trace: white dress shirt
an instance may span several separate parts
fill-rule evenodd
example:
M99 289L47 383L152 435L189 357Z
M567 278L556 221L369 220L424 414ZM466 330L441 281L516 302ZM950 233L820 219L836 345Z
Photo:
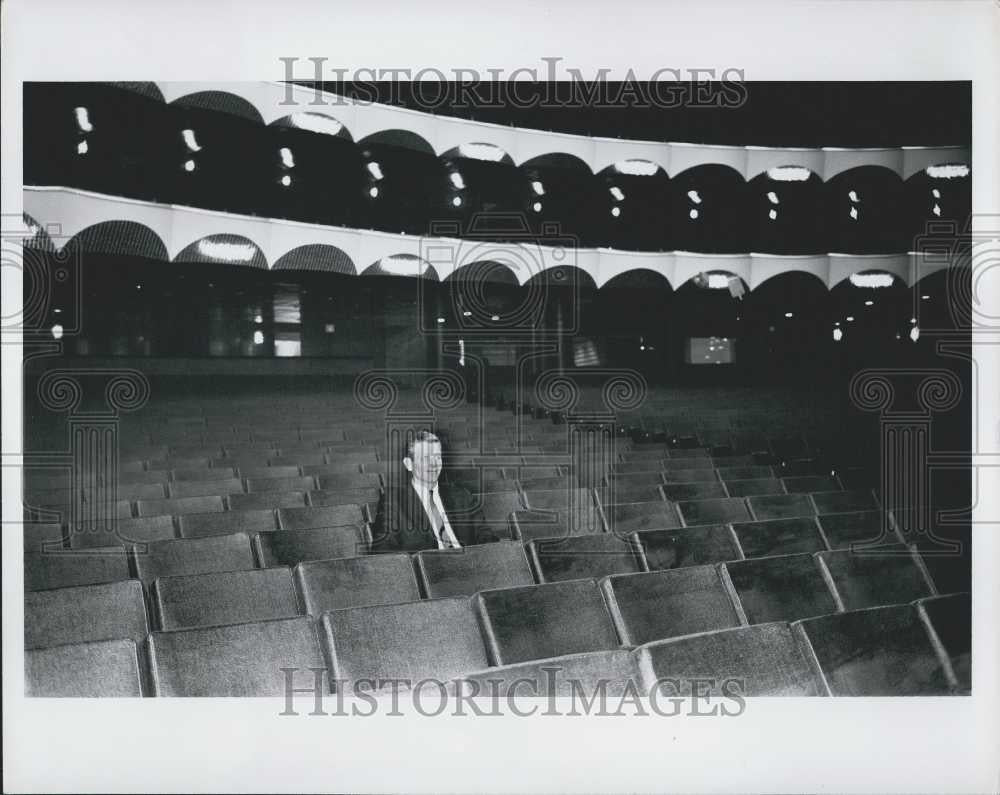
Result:
M420 483L414 478L411 482L421 502L433 531L439 549L452 548L460 548L460 545L449 523L446 512L440 498L439 488L436 484L433 490L433 503L442 520L443 525L440 529L436 527L432 510L431 511L432 490Z

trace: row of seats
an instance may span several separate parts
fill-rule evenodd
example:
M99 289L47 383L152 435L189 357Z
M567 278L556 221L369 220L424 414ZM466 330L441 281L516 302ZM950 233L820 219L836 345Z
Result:
M205 626L206 615L190 606L191 578L182 578L156 603L171 608L164 630L150 632L142 600L142 586L136 581L28 594L26 632L28 693L35 695L94 695L219 696L284 695L287 680L309 687L315 669L329 669L328 688L377 690L385 680L451 680L457 677L510 684L527 672L547 676L546 668L562 668L563 689L580 671L581 655L588 655L584 688L595 687L603 677L616 689L635 678L646 691L659 681L675 695L690 691L693 679L711 679L710 690L717 693L735 678L742 695L854 695L943 694L968 691L969 632L960 625L969 610L968 594L925 598L913 603L831 614L799 621L743 625L721 604L701 604L702 625L714 628L642 644L639 630L674 611L652 610L641 602L609 610L606 592L593 580L485 590L475 595L332 609L316 617L298 616L287 570L256 571L254 575L269 580L224 597L214 616L248 617L240 602L251 597L266 620ZM711 589L710 572L699 572L695 585ZM187 617L200 622L188 627L174 619ZM679 584L668 595L683 598L683 586Z

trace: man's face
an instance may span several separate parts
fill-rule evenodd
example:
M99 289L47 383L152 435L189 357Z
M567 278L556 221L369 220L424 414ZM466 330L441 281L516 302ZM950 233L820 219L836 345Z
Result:
M404 463L410 462L407 467L418 481L430 485L436 484L442 470L442 454L440 442L436 441L421 441L414 444L412 458L404 459Z

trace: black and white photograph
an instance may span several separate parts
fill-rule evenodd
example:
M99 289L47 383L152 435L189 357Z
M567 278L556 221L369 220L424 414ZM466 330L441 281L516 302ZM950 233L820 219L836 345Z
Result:
M52 2L51 35L66 42L40 59L25 3L4 4L3 491L5 791L734 791L997 791L996 627L998 234L997 77L1000 10L996 3L762 3L759 14L731 3L642 5L614 20L601 8L534 7L516 46L517 9L408 8L207 4L173 9L96 2L85 11ZM897 39L883 24L928 11ZM952 62L925 55L934 29ZM754 43L789 56L751 55Z

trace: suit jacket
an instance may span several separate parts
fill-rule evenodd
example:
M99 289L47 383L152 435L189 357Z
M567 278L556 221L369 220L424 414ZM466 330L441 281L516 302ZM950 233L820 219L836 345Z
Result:
M429 518L409 478L401 478L399 483L386 489L380 499L372 529L372 552L410 552L439 549ZM439 483L438 489L448 522L461 547L498 540L497 536L481 527L480 516L474 511L475 501L471 493L462 487Z

